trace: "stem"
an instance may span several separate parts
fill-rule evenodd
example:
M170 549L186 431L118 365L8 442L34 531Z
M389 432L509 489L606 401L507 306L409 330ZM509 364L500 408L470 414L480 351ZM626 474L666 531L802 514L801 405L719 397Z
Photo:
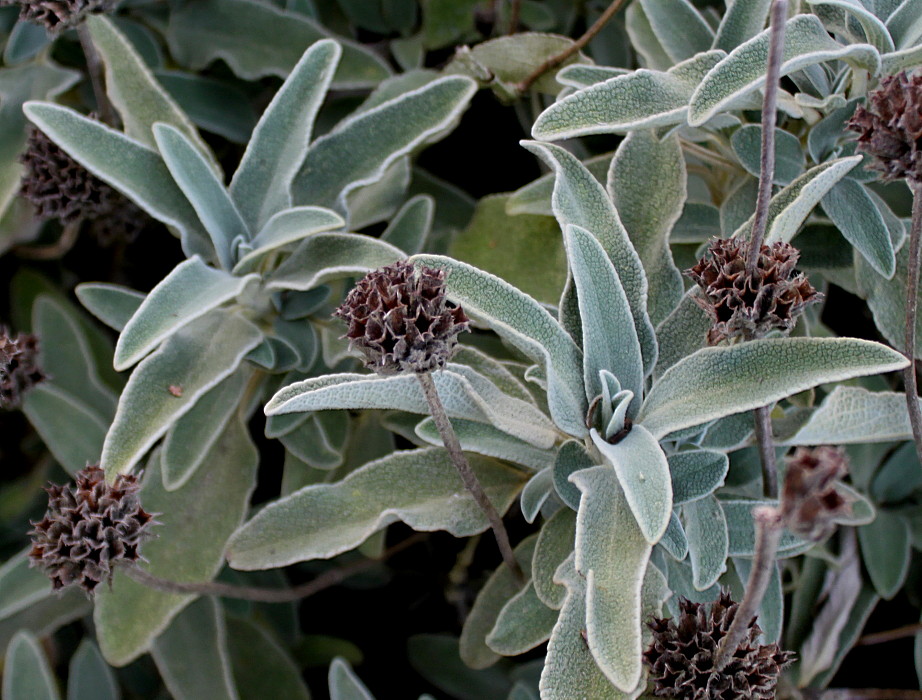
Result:
M779 511L775 507L762 506L753 509L753 516L756 526L756 540L754 558L744 597L739 606L726 636L721 641L715 656L714 669L718 672L722 671L732 659L740 644L745 638L751 622L756 617L770 579L783 526Z
M161 578L138 566L128 566L124 572L135 581L150 588L171 594L199 594L246 600L257 602L276 603L293 602L313 595L333 586L354 575L368 569L424 539L426 534L416 533L385 551L380 558L359 560L338 568L327 571L310 581L292 588L280 589L249 587L212 581L199 583L179 582Z
M567 49L547 59L522 81L517 85L517 90L520 94L526 92L536 80L549 70L561 64L588 44L604 27L607 23L617 12L625 2L625 0L614 0L589 29Z
M761 461L763 481L763 494L770 498L776 498L778 494L778 483L776 459L772 433L771 416L771 405L754 409L755 432Z
M511 0L510 9L510 14L507 34L511 35L516 33L519 23L521 7L521 0Z
M775 166L775 151L774 140L777 115L777 99L787 11L787 0L773 0L770 41L764 101L762 112L762 131L759 188L755 214L751 232L747 268L750 275L755 274L760 251L766 228Z
M524 583L525 577L514 555L507 532L501 518L486 494L480 482L463 453L458 439L438 394L437 388L430 372L421 372L416 374L422 388L435 424L453 463L457 469L465 486L488 519L504 561L519 582Z
M91 38L87 24L83 22L76 27L80 43L83 50L90 79L101 121L111 126L115 126L117 121L116 116L105 90L103 80L103 67Z
M865 635L859 638L854 646L862 646L873 645L897 640L916 635L922 631L922 623L914 623L889 630Z
M72 248L77 239L83 219L65 225L56 243L42 246L19 245L13 249L16 255L24 259L39 260L49 260L61 258Z
M915 355L916 323L918 300L918 289L920 258L920 238L922 238L922 183L911 182L910 187L913 194L913 200L909 247L909 253L906 297L905 354L910 363L904 370L904 381L907 405L917 454L922 461L922 412L919 405Z

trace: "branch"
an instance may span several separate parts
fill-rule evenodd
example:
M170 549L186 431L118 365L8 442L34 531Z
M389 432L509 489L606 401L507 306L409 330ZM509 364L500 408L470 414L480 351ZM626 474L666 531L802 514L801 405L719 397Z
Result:
M904 350L909 363L903 373L907 406L917 454L922 462L922 411L919 406L917 377L915 359L916 322L918 305L918 288L920 259L922 255L920 243L922 236L922 183L910 180L909 184L913 195L913 200L909 247L908 272L906 286L906 317Z
M110 126L115 126L117 122L116 114L112 106L104 87L102 64L91 38L87 24L83 22L77 26L77 33L84 54L91 83L96 102L100 120Z

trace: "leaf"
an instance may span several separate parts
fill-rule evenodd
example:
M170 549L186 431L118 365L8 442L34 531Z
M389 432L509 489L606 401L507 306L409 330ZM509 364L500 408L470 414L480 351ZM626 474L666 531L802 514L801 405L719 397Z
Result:
M331 700L374 700L373 696L355 674L348 662L343 657L336 657L330 665L328 677L330 696Z
M88 15L86 21L93 45L105 67L106 93L122 119L125 133L128 137L151 148L156 146L152 128L155 123L162 122L175 128L188 138L196 152L207 158L207 169L216 175L220 175L220 167L211 155L211 150L199 135L195 127L187 116L158 82L132 44L116 27L111 20L101 15Z
M395 215L381 235L381 240L389 243L411 255L422 250L431 231L434 217L435 201L430 195L422 194L410 198Z
M360 234L344 233L315 233L304 240L270 277L266 288L272 290L293 290L306 291L312 289L329 280L350 276L358 276L405 258L403 251L383 241Z
M186 325L240 295L258 279L258 275L249 275L243 278L233 277L227 273L207 266L198 256L194 256L175 267L146 297L128 321L119 337L113 361L116 370L121 371L129 368L146 356L161 343Z
M551 414L556 424L567 433L576 436L585 436L586 430L583 420L587 406L583 395L582 360L580 350L553 317L533 299L496 277L471 266L441 256L417 255L410 259L412 263L447 271L446 292L451 299L463 306L468 315L473 315L487 322L491 328L532 360L541 364L548 376L548 401Z
M256 326L238 314L218 309L176 332L134 370L120 398L116 415L103 448L101 464L108 477L127 472L156 441L168 430L171 425L194 406L198 398L234 371L244 356L262 340L262 335ZM176 386L180 396L169 390Z
M728 6L721 20L714 43L713 48L729 52L763 30L768 16L771 0L750 0L749 2L733 3Z
M264 628L248 621L233 617L227 617L227 644L231 657L231 667L240 698L271 698L275 700L310 700L310 694L302 679L300 670L289 655Z
M15 614L50 596L52 592L48 578L39 570L31 567L27 549L11 557L0 566L0 620L6 619Z
M525 214L511 216L507 211L510 200L508 195L490 195L480 200L468 227L452 240L448 253L453 257L497 276L539 301L554 304L559 299L566 280L566 257L557 223L551 217Z
M80 115L73 110L49 103L27 102L23 107L26 116L71 156L93 174L124 194L157 220L177 229L183 244L183 249L188 255L199 254L209 257L214 253L196 213L183 193L176 184L159 154L140 143L96 121Z
M548 449L541 449L514 437L488 424L460 419L455 419L452 424L463 450L501 459L538 471L545 470L554 465L555 453ZM427 443L436 446L444 445L432 418L426 418L417 425L415 431L417 436ZM546 485L550 487L553 481L548 471Z
M695 298L700 295L700 290L694 286L684 294L677 307L660 324L657 329L657 342L660 352L653 376L655 380L660 378L664 372L681 360L704 346L707 332L711 326L711 322L701 307L696 303Z
M613 445L604 440L594 429L590 432L594 445L612 466L625 498L640 530L648 543L655 544L662 536L668 524L672 511L672 487L668 463L662 449L656 439L641 425L635 424L629 433L619 442Z
M554 216L551 203L556 177L555 172L549 172L512 193L506 202L506 210L509 215L532 214L547 216ZM614 154L608 153L586 159L582 162L596 180L604 183Z
M572 64L559 70L555 76L556 81L566 86L578 89L593 85L615 77L619 77L630 73L628 69L603 66L580 64Z
M722 111L733 108L735 102L764 86L770 30L766 30L735 49L714 67L700 83L691 98L688 110L688 124L698 126ZM782 55L781 76L827 61L841 60L856 68L866 70L875 76L880 68L880 57L875 49L865 44L841 45L834 41L825 30L818 18L812 15L798 15L787 21Z
M726 519L729 536L729 544L728 555L732 557L752 558L755 550L755 528L752 513L753 508L767 505L777 507L777 501L756 500L737 498L720 498L720 503ZM786 529L781 536L778 551L779 558L789 557L801 553L814 545L793 535Z
M341 217L331 210L320 207L307 206L290 208L273 214L265 225L246 247L240 247L241 257L232 270L234 274L238 275L253 271L258 267L260 262L267 254L287 245L298 242L307 237L316 233L344 227L345 223Z
M706 450L689 450L669 455L668 462L671 479L674 505L682 505L708 496L723 484L729 467L729 461L727 455L721 452Z
M678 304L684 292L682 275L674 263L669 245L670 235L683 212L687 196L687 177L684 158L678 137L674 135L659 139L650 131L635 131L630 133L620 145L612 162L607 185L608 191L643 265L649 284L648 306L651 322L655 325L664 319ZM648 186L650 182L657 182L655 189ZM638 172L646 173L644 178L637 177Z
M914 491L922 488L922 469L918 458L915 453L915 445L913 440L904 443L887 458L874 475L870 485L870 494L876 503L896 503L911 497Z
M259 231L272 216L291 206L291 184L307 153L315 118L329 86L343 50L336 42L326 39L317 42L307 49L263 113L230 184L230 194L252 231Z
M888 19L886 26L897 46L902 49L917 43L919 38L922 34L922 16L915 4L909 1L904 1L896 8Z
M3 62L8 66L17 65L34 57L51 43L51 38L43 26L29 21L16 21L6 40L6 45L3 50Z
M471 536L489 528L486 518L465 489L447 453L442 447L398 452L365 465L335 484L312 485L268 505L234 534L228 548L228 561L234 568L246 570L272 568L300 561L331 557L354 548L375 532L398 520L419 531L446 530L457 537ZM494 460L470 455L469 460L490 499L501 514L508 508L524 480L521 473Z
M764 339L729 347L713 347L701 349L675 364L656 381L645 399L638 420L658 439L672 432L724 416L760 407L820 384L901 369L906 361L902 355L878 343L850 338L779 338Z
M380 408L429 415L429 408L417 379L412 373L387 376L363 374L338 374L313 378L294 383L278 391L264 408L267 415L334 409ZM433 373L432 377L449 417L486 423L538 447L548 449L554 444L557 434L547 417L531 404L504 394L490 381L464 366L448 364L446 369Z
M233 268L233 242L238 239L245 241L251 239L251 233L222 183L209 167L207 161L189 140L178 129L158 122L154 127L154 136L164 161L172 176L192 205L209 236L216 251L221 267L228 271Z
M0 621L0 653L4 653L15 635L22 631L28 631L40 637L44 637L54 633L57 629L86 615L92 610L92 606L81 591L72 588L60 597L50 596L33 604L17 613Z
M75 294L83 306L99 319L115 330L121 331L137 310L145 298L144 294L120 285L103 283L81 283L75 289Z
M804 171L805 157L799 140L792 134L782 129L775 129L775 167L773 183L785 185L791 183ZM747 172L757 177L760 175L762 129L761 125L751 124L737 129L731 138L731 146Z
M693 586L699 591L708 589L717 582L722 573L726 570L726 562L729 549L729 537L727 523L719 501L713 496L706 497L684 505L683 510L685 517L685 530L688 540L688 549L693 575Z
M765 643L775 643L779 641L784 617L784 594L782 590L781 575L779 564L775 562L771 567L769 581L758 611L758 621L762 631L762 638ZM734 597L741 600L745 594L742 582L748 581L753 563L752 559L737 559L732 560L734 568L741 585L738 591L734 590Z
M865 298L872 313L875 325L882 335L893 347L900 349L904 347L905 339L905 314L907 290L908 260L908 245L903 245L896 254L896 267L893 277L888 280L876 272L865 260L863 256L855 258L855 265L858 293ZM922 348L919 344L919 340L922 336L922 320L917 319L916 330L917 359L922 353Z
M661 546L668 552L671 557L677 561L682 561L688 556L689 546L688 539L681 522L674 512L673 512L666 530L658 543Z
M38 640L30 632L23 630L15 635L8 646L4 665L5 670L2 687L2 696L4 700L59 700L60 697L54 677Z
M149 562L146 567L152 574L180 582L209 582L222 567L227 539L243 520L255 483L258 455L244 425L237 422L229 425L222 436L213 446L205 463L179 491L164 491L158 455L149 461L140 496L145 508L164 514L157 529L158 537L145 544L144 555ZM112 589L97 594L94 616L98 641L104 656L111 665L120 666L127 664L149 649L152 643L194 596L163 593L139 584L117 571Z
M714 39L714 33L702 16L688 0L641 0L641 5L654 33L668 56L675 63L691 58L710 49Z
M154 73L156 78L193 122L203 130L223 137L236 144L246 144L250 138L257 121L257 116L248 94L231 81L182 71L158 69Z
M301 57L305 47L332 35L325 27L300 13L286 12L271 4L249 0L203 0L180 7L170 14L166 37L172 55L178 62L196 72L218 59L223 59L239 77L250 80L272 75L286 77ZM357 43L340 37L335 37L343 50L343 56L333 77L332 86L337 89L356 89L372 87L391 73L384 59Z
M864 187L853 179L843 178L822 199L823 209L842 234L878 273L889 279L893 277L896 267L895 255L888 228L880 211Z
M911 70L919 64L922 59L922 45L918 45L907 49L886 54L881 57L882 66L880 71L881 75L891 75L907 69Z
M910 528L907 520L904 516L882 508L873 522L858 529L858 537L864 566L877 593L885 600L890 600L900 591L908 575L911 558Z
M573 553L576 528L576 512L567 508L561 508L549 518L539 532L531 565L532 584L539 599L550 608L558 610L563 606L566 594L566 588L554 580L555 573L560 565Z
M121 693L116 679L111 669L103 658L97 645L85 637L70 660L67 693L67 700L119 700Z
M863 31L866 42L872 45L882 54L894 51L895 47L889 31L882 21L870 11L859 5L846 0L807 0L808 4L816 11L818 10L821 17L825 14L824 10L841 13L842 23L845 27L849 27L849 20L857 21ZM838 28L833 26L829 28L834 31Z
M686 121L691 97L702 78L725 57L724 51L710 51L679 64L664 72L642 68L626 75L613 78L590 86L560 100L540 114L532 128L532 136L536 139L551 141L598 133L616 133L682 124Z
M613 469L605 465L582 470L570 477L582 493L576 528L575 561L576 571L586 579L586 642L593 657L605 676L619 689L628 693L639 684L642 675L641 652L642 601L641 590L651 548L633 515ZM568 611L566 601L560 617L564 619ZM627 437L636 434L636 428Z
M349 217L348 195L360 186L377 182L392 163L424 143L438 137L456 121L476 90L476 84L468 78L460 76L445 76L373 108L341 121L332 131L317 139L312 145L292 185L293 202L297 204L316 204L330 207Z
M595 466L597 458L591 456L583 442L575 440L569 440L563 443L558 451L554 469L554 478L555 486L558 495L565 504L575 511L579 509L580 492L569 479L570 475L584 468Z
M407 645L409 660L412 666L422 677L454 698L461 700L480 700L484 698L500 698L509 692L512 683L508 677L508 671L499 666L477 671L469 668L460 659L457 639L443 634L418 634L409 638Z
M204 697L213 698L217 700L239 698L233 682L228 651L223 610L214 597L201 597L182 610L152 644L151 653L166 687L175 700L193 700Z
M642 353L645 374L651 370L656 360L657 349L653 329L647 314L647 279L640 259L632 244L615 208L605 189L576 158L558 146L524 141L523 146L540 157L555 171L556 177L552 205L559 224L564 228L569 224L581 226L597 238L614 266L629 303Z
M503 606L496 619L496 623L487 636L486 643L490 648L504 656L515 656L531 650L547 641L558 618L557 611L549 608L537 597L533 584L529 583Z

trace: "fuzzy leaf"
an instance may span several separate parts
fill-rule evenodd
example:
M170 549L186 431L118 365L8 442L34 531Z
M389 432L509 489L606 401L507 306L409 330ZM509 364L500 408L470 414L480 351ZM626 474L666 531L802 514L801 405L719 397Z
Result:
M692 450L675 453L669 456L668 461L672 482L674 506L695 501L711 494L723 484L729 467L729 460L725 453L708 450Z
M121 331L136 312L145 298L143 293L119 285L103 283L82 283L75 288L75 294L86 309L99 319L115 330Z
M556 81L568 87L580 89L616 77L628 74L629 70L622 68L581 64L575 64L561 68L555 76Z
M711 326L711 322L701 307L696 303L695 298L700 295L700 290L694 286L684 294L677 307L660 324L657 329L657 341L660 351L654 373L654 379L658 379L667 370L681 360L704 346L707 332Z
M580 499L580 492L569 479L570 475L579 470L596 464L597 458L592 456L583 442L576 440L567 440L558 451L554 469L554 477L555 487L558 495L565 504L575 511L578 510Z
M782 129L775 129L775 167L773 183L785 185L790 183L803 173L805 162L805 157L799 140L791 133ZM737 129L731 138L731 145L744 168L751 174L757 177L760 176L762 127L756 124L750 124Z
M553 491L553 467L547 467L532 476L523 489L520 500L520 506L523 517L529 524L534 522Z
M331 700L374 700L373 696L359 679L347 661L341 657L336 657L332 662L329 669L328 682Z
M5 670L2 686L2 696L4 700L60 700L60 696L54 676L39 642L33 634L25 630L21 630L12 639L7 648L4 666Z
M902 355L879 343L849 338L781 338L760 340L728 347L714 347L701 349L675 364L654 383L637 418L655 437L660 438L674 431L768 404L820 384L901 369L907 362Z
M556 177L555 172L549 172L512 193L506 201L506 210L509 215L532 214L547 216L554 216L552 205L552 198ZM601 182L605 181L609 170L613 154L608 153L586 159L582 162L597 181Z
M178 419L192 408L201 396L234 371L244 356L263 339L258 328L239 314L221 310L215 310L176 332L134 370L120 398L117 412L103 448L101 464L108 478L131 469L137 461L169 428Z
M487 519L466 491L446 451L442 447L399 452L369 463L350 474L342 482L308 486L267 506L235 533L228 547L228 561L235 568L248 570L278 567L299 561L331 557L354 548L375 532L398 520L419 531L446 530L457 537L466 537L489 529ZM471 465L500 514L508 508L523 482L523 474L494 460L469 455Z
M641 0L640 3L653 30L666 53L673 62L677 63L709 50L714 40L714 34L709 25L689 0Z
M265 255L283 246L298 242L302 239L316 233L344 227L346 222L337 214L329 209L308 206L290 208L278 212L271 217L248 245L251 249L244 253L233 269L233 273L237 275L253 271Z
M769 38L769 30L765 30L734 50L708 73L692 95L688 111L688 123L697 127L722 111L733 108L735 102L764 86ZM867 70L873 75L880 70L880 56L874 48L866 44L840 45L830 37L817 17L810 15L797 15L786 23L780 76L826 61L841 60L856 68Z
M677 515L673 512L666 530L658 543L661 546L668 552L671 557L677 561L682 561L688 556L689 546L688 540L683 526Z
M491 649L504 656L516 656L531 650L547 641L558 618L558 612L548 607L538 598L533 584L529 582L526 586L509 600L500 611L493 628L486 637L486 643Z
M682 506L685 517L685 530L688 540L688 548L693 576L693 584L696 590L703 591L715 584L726 568L726 562L729 549L729 537L726 519L719 501L712 495Z
M728 6L720 22L714 42L713 48L720 49L728 52L758 34L764 28L772 0L749 0L749 2L734 2Z
M306 155L316 115L325 96L342 51L336 42L326 39L317 42L307 49L262 115L230 184L230 194L252 231L259 231L272 216L291 206L291 184Z
M838 182L822 199L823 209L842 234L878 273L889 279L893 277L896 267L894 248L884 217L863 185L849 178L845 178Z
M420 252L423 248L432 228L435 205L435 200L430 195L422 194L410 198L395 215L381 235L381 240L389 243L411 255Z
M68 677L67 700L120 700L121 695L118 683L112 670L103 658L97 645L85 637L70 660Z
M488 424L460 419L455 419L452 424L463 450L507 461L541 471L553 466L555 461L555 453L551 450L538 448ZM426 418L417 425L415 431L417 436L427 443L436 446L444 445L432 418ZM548 471L548 486L552 483Z
M890 600L900 591L907 577L911 560L910 531L909 521L902 515L883 509L878 511L877 517L873 522L858 529L858 535L864 565L877 593L886 600Z
M48 579L39 569L31 568L27 549L12 556L0 566L0 620L4 620L50 596L52 592Z
M562 607L566 594L566 588L555 580L554 575L560 565L573 553L576 528L576 513L568 508L561 508L545 522L538 535L531 567L533 586L538 597L545 605L556 610Z
M229 615L226 622L228 637L228 647L232 662L231 666L238 692L242 698L272 698L276 700L310 700L311 696L301 676L301 671L286 650L281 647L274 635L261 626Z
M753 558L755 548L755 528L751 510L757 507L769 505L777 508L777 501L755 500L736 498L720 498L719 502L723 510L729 536L728 556L733 557ZM785 530L782 534L779 545L778 554L779 558L794 556L812 547L812 543L804 541Z
M908 245L903 245L896 255L896 268L892 279L885 279L871 267L862 256L856 256L855 265L858 293L865 298L873 316L874 322L880 332L893 347L900 349L904 347L905 339L905 316L908 267ZM916 358L922 357L922 347L919 342L922 337L922 318L917 318L916 329Z
M882 54L894 51L895 47L889 31L883 22L870 11L861 5L847 0L807 0L808 5L820 11L822 17L825 9L840 13L842 25L847 28L850 20L856 20L863 30L865 40L874 47ZM838 26L831 26L830 28L834 33Z

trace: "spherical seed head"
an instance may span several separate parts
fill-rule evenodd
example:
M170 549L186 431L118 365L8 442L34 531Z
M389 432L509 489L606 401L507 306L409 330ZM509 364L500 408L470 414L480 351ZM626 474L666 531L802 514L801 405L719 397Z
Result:
M49 33L55 35L66 29L74 27L82 21L88 13L94 13L107 12L115 6L117 0L0 0L0 6L16 5L20 7L20 19L44 26Z
M749 248L748 240L713 238L709 245L708 255L686 272L705 293L695 300L707 313L713 324L706 338L710 346L735 337L758 338L774 328L786 332L793 328L797 318L808 304L818 301L822 298L802 273L795 274L795 266L799 257L799 251L789 244L780 241L761 247L754 273L750 275L746 264Z
M726 635L738 609L726 591L709 607L683 599L679 600L680 614L678 619L655 619L649 623L654 639L642 658L649 668L655 696L685 700L737 700L744 697L759 700L772 700L781 669L792 660L793 654L781 650L777 644L763 645L757 641L761 631L754 618L749 624L747 635L725 668L720 672L714 671L714 659L719 643Z
M867 107L859 106L847 125L849 129L858 132L858 150L874 156L868 167L880 172L883 180L906 178L915 182L922 182L922 80L922 75L911 75L905 71L882 79L879 88L869 93Z
M462 308L448 301L445 294L445 271L422 267L416 268L404 260L369 273L360 280L333 315L344 320L350 326L346 335L352 347L358 347L366 359L366 366L381 374L391 374L404 371L425 372L442 368L454 353L458 333L469 330L469 321Z
M830 535L836 526L836 520L851 513L851 504L835 489L835 482L848 473L848 459L844 449L830 446L813 448L798 447L788 461L781 497L781 516L787 528L804 539L819 541Z
M103 470L96 466L89 466L76 474L76 485L59 486L52 484L46 489L49 496L48 508L43 519L33 523L30 565L41 568L51 580L55 591L77 583L90 597L103 580L111 582L115 565L120 561L131 563L139 561L141 543L152 536L149 530L154 521L153 516L141 507L138 496L140 487L134 475L119 475L111 485L106 482Z
M38 364L38 338L32 334L20 333L13 338L5 327L0 326L0 408L11 409L19 407L24 393L36 384L44 380L45 376Z

